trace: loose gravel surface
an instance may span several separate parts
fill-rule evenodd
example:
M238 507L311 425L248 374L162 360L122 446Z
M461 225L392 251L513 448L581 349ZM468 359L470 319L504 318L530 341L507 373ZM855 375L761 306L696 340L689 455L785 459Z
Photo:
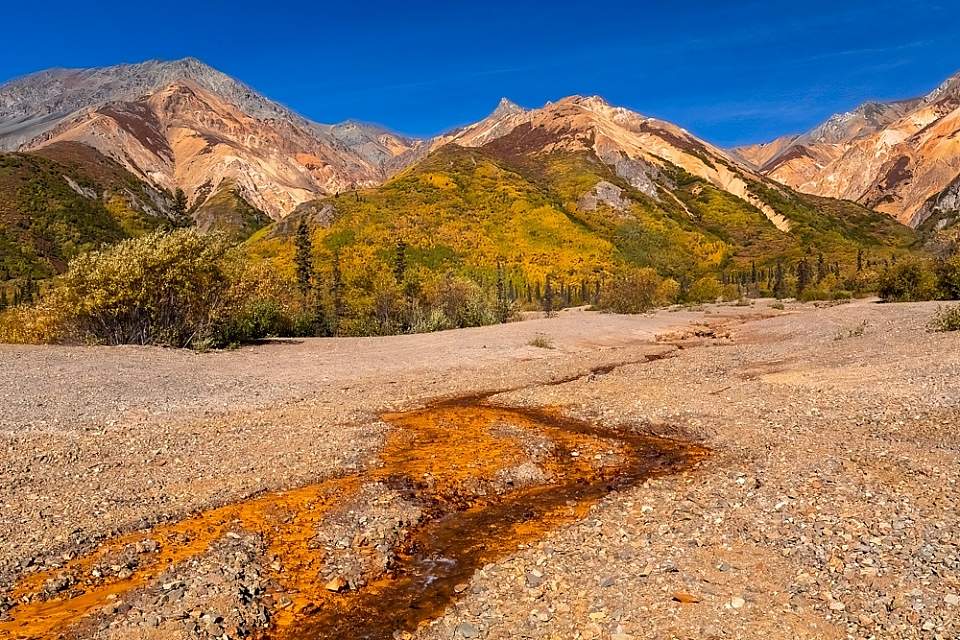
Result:
M420 638L960 638L960 527L957 520L960 429L960 335L925 330L937 305L790 305L782 312L761 302L751 307L731 306L631 317L576 312L497 327L394 338L286 341L221 353L195 354L161 349L0 347L0 581L5 590L32 572L54 568L120 531L132 531L266 491L296 487L373 465L389 431L379 413L414 408L438 398L509 388L490 401L507 406L560 407L563 413L606 427L695 440L713 451L698 467L607 495L581 518L479 569L443 614L406 636ZM242 637L263 626L277 603L263 601L271 570L256 531L239 530L223 536L201 555L176 565L81 628L87 637ZM325 552L321 579L335 581L332 592L361 585L390 563L393 545L417 527L420 511L385 486L369 485L330 512L310 543ZM103 571L134 571L137 561L157 552L148 544L104 565ZM538 334L548 336L552 350L529 345ZM537 441L530 441L530 472L536 472ZM72 585L54 580L46 589L68 593ZM372 540L357 554L356 539Z

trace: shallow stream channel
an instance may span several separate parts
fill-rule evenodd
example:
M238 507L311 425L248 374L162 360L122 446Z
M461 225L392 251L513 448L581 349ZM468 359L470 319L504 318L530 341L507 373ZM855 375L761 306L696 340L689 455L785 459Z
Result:
M392 639L436 618L467 589L474 571L543 538L548 532L583 518L591 506L612 492L635 486L648 478L688 469L708 453L700 445L618 429L606 429L548 409L500 407L487 395L439 402L424 408L381 416L391 426L377 463L362 472L203 511L179 521L109 539L88 554L71 559L59 569L26 574L6 597L7 608L0 621L0 638L131 637L134 630L151 627L150 638L205 637L303 639Z

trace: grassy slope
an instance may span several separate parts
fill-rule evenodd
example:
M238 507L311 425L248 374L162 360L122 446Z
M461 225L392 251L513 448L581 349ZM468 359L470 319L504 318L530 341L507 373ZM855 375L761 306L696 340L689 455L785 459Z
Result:
M78 254L155 228L162 221L159 217L140 212L131 206L131 197L149 203L142 184L116 164L88 148L77 145L68 145L39 154L0 154L0 278L17 279L31 277L45 277L62 270L70 258ZM69 184L68 177L82 190L89 190L93 198L82 195Z
M634 190L591 154L511 155L486 150L446 147L379 188L328 200L338 211L331 225L313 230L319 260L328 260L334 248L340 251L347 280L368 281L371 268L385 278L390 273L396 240L401 237L409 244L408 261L414 271L455 269L491 283L498 258L504 261L512 279L542 282L548 273L571 284L616 272L629 265L654 267L664 275L687 281L708 273L747 268L752 260L762 266L822 251L828 260L851 265L859 247L876 256L909 250L916 238L908 228L852 203L811 197L760 185L754 187L794 222L792 234L781 233L756 208L680 170L669 170L675 193L688 210L663 191L658 201ZM620 185L635 202L629 214L603 206L594 211L580 211L576 202L601 179ZM281 268L291 269L292 247L288 234L271 227L256 234L248 245L254 254L277 259Z
M243 240L270 222L270 218L263 212L249 204L238 192L234 182L226 180L216 192L211 195L191 213L197 228L203 231L218 231L238 240Z
M326 259L338 249L347 281L381 277L391 271L396 240L402 237L408 245L407 260L411 272L457 270L489 282L493 277L497 260L502 260L513 276L541 280L550 272L572 280L594 277L599 271L612 271L622 262L615 245L565 210L553 196L479 149L445 148L379 188L329 199L338 213L330 226L314 230L314 242L319 258ZM279 256L281 263L289 263L293 251L288 235L276 234L273 226L254 235L249 244L253 253L267 257ZM297 225L286 223L283 227L294 230Z

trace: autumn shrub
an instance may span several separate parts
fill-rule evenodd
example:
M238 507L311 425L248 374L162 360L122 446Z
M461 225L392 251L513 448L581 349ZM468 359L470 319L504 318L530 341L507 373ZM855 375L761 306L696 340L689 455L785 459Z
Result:
M412 322L410 330L413 333L424 333L448 329L451 328L449 320L446 315L441 309L435 308L428 308L424 309L417 307L412 316Z
M930 330L944 332L960 331L960 305L952 306L940 306L929 324Z
M538 334L526 344L539 348L546 349L553 349L554 345L552 339L548 335L544 334Z
M723 291L720 283L715 276L706 276L697 280L692 284L687 292L686 298L689 302L706 303L716 302L722 295Z
M735 284L727 284L721 286L721 299L725 301L736 301L744 297L743 291L739 285Z
M231 251L230 246L221 236L204 234L189 228L168 233L156 232L137 239L126 240L106 250L84 254L72 261L67 271L54 279L34 306L12 310L0 322L0 340L55 343L136 344L205 348L254 339L289 328L289 310L282 301L282 283L270 281L265 270L253 268Z
M447 328L458 328L479 326L497 323L497 316L495 306L479 285L467 278L448 273L424 287L424 301L427 308L441 312L447 321Z
M599 309L616 313L643 313L660 306L675 303L679 292L679 285L674 280L661 278L652 268L641 268L619 277L602 292L599 305Z
M854 295L861 296L878 291L880 274L876 270L869 268L864 268L850 274L843 280L842 285L843 290L849 291Z
M932 269L924 261L917 259L905 259L885 269L881 274L879 280L878 295L886 301L895 302L916 301L933 299L937 294L937 279Z
M401 287L393 281L378 280L364 293L354 291L349 317L341 325L340 335L353 335L364 336L427 332L492 324L500 321L499 310L507 320L514 320L519 315L515 305L507 303L503 309L498 309L494 296L469 278L448 272L412 286Z
M935 273L937 281L938 296L942 299L949 300L960 300L960 254L956 254L948 258L939 261L935 267Z

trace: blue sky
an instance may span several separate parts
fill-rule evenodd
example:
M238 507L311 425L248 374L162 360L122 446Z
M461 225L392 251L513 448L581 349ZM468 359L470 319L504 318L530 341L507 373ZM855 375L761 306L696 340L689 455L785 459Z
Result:
M195 56L315 120L333 122L351 118L383 124L399 132L424 136L481 118L504 96L529 107L570 94L599 94L614 103L675 122L716 144L727 145L766 140L784 133L808 129L834 112L847 110L868 99L891 99L923 94L960 69L960 1L864 0L627 2L568 1L404 2L256 2L215 0L84 3L56 0L44 2L42 15L32 3L16 2L4 7L4 37L0 81L52 66L80 67Z

